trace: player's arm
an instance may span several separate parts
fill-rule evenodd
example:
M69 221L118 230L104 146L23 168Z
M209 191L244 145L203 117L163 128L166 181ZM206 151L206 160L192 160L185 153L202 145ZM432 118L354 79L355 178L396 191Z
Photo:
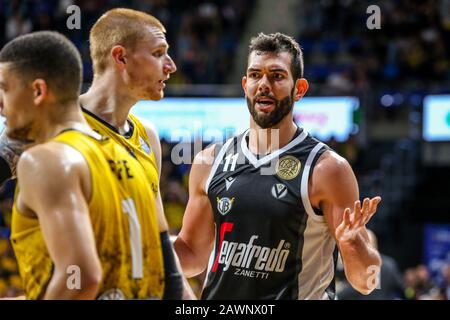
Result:
M156 198L156 207L158 218L161 241L163 252L165 276L166 284L163 299L179 299L188 300L195 299L196 297L186 279L182 274L179 260L175 253L172 242L170 239L168 231L168 224L164 214L162 199L159 186ZM150 143L152 149L154 153L158 171L158 180L161 175L161 145L157 131L155 127L151 123L141 120L146 130Z
M155 127L150 122L140 119L141 122L144 126L146 130L150 143L153 152L155 157L158 173L158 180L161 175L161 145L157 131ZM168 231L168 224L164 214L164 212L160 190L159 186L158 189L156 203L156 207L158 218L159 228L160 232Z
M207 265L209 257L213 248L214 240L215 236L213 212L207 195L204 187L207 179L210 172L214 156L214 145L199 153L195 158L189 176L189 198L183 219L182 228L177 238L174 243L175 249L180 260L184 274L188 277L192 277L199 274L204 271Z
M18 162L18 180L20 188L17 204L20 212L31 212L37 215L46 245L54 265L53 273L45 294L45 299L95 299L102 276L102 269L96 249L94 234L92 229L88 207L88 203L90 196L90 172L87 164L80 153L68 146L58 143L49 143L42 146L35 147L24 153ZM79 275L80 285L79 290L68 285L68 279L71 275L75 276Z
M376 210L381 198L377 197L364 200L362 207L360 203L358 185L353 171L347 161L332 151L326 151L319 160L313 172L310 182L310 198L313 206L321 208L331 233L335 238L341 254L346 276L351 285L362 294L369 294L376 286L377 277L381 263L381 259L379 253L370 243L369 237L365 226Z

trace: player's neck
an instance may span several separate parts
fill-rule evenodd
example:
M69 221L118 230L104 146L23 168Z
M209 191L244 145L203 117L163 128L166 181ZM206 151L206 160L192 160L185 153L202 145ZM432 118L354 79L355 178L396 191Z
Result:
M251 123L249 137L249 148L252 153L262 155L271 153L281 148L282 148L290 142L294 136L297 129L296 125L291 118L287 117L277 125L271 128L266 129L262 129L252 121Z
M71 105L64 108L64 112L57 113L59 112L54 112L52 116L43 117L42 119L39 119L40 129L37 134L34 140L38 143L43 143L50 140L61 132L68 129L77 129L83 131L89 131L90 129L78 105L75 103ZM48 115L53 113L47 112Z
M137 101L124 92L118 82L108 75L103 75L94 79L92 85L86 93L80 96L80 102L83 107L114 127L120 132L127 132L129 129L127 121L130 109Z

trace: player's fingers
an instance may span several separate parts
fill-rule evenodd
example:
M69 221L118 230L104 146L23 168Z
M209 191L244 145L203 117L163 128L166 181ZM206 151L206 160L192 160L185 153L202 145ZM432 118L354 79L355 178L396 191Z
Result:
M367 216L368 208L366 199L364 199L358 215L355 214L355 220L353 224L353 227L356 228L361 227L364 223L365 220Z
M370 198L365 198L363 202L363 205L361 211L361 218L359 221L358 225L359 227L364 226L367 222L370 216L370 211L371 201L368 199Z
M365 198L363 201L363 203L361 211L361 216L359 222L359 226L363 225L366 219L369 215L370 202L369 198Z
M377 198L372 199L371 205L371 209L370 209L368 214L365 220L364 224L367 224L375 213L376 213L378 204L380 203L381 199L380 197L375 197Z
M369 210L370 214L374 213L376 211L377 207L377 206L381 201L381 197L378 196L373 198L370 201L370 208Z
M353 225L357 224L358 220L361 219L361 202L358 200L357 200L354 205L353 218L352 223Z
M346 208L344 211L343 216L344 225L347 227L350 227L351 226L350 213L350 208Z
M375 210L374 212L370 213L366 218L364 224L365 225L367 224L376 212Z

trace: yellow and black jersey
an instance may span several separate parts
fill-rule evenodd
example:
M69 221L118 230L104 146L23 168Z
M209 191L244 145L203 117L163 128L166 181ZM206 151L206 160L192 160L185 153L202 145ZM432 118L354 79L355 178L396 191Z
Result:
M83 113L88 123L93 130L104 136L109 137L126 148L130 154L134 155L144 168L147 177L151 184L153 190L156 195L159 186L158 171L156 161L147 132L145 128L138 118L130 114L129 115L127 120L130 127L129 131L123 135L119 133L117 129L91 112L83 108Z
M104 137L99 138L74 130L66 130L52 140L69 145L82 154L90 169L92 188L92 195L88 202L91 221L95 237L97 250L103 270L103 278L99 289L98 298L110 299L119 298L131 299L162 298L164 289L164 277L163 258L155 208L155 198L145 177L142 166L123 148L112 140ZM17 259L27 298L32 299L42 298L52 275L53 265L42 234L38 219L22 215L14 204L11 237Z

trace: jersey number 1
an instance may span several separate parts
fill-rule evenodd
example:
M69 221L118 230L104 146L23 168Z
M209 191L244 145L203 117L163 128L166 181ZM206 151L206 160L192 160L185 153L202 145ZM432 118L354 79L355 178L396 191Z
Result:
M122 200L122 209L128 216L129 226L129 230L131 246L132 268L132 274L133 278L138 279L143 278L143 254L141 238L141 230L140 225L137 214L135 204L132 198Z

